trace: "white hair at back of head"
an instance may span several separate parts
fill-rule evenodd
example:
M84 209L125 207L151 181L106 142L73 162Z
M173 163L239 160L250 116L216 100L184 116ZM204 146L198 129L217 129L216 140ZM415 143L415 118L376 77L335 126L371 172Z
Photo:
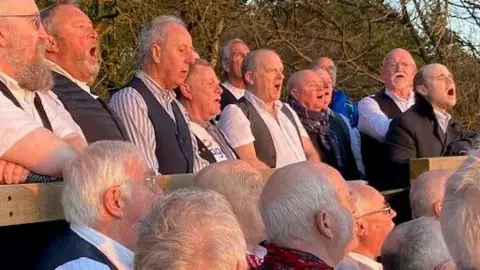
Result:
M436 216L434 209L434 204L438 201L442 201L446 179L448 176L449 172L444 170L436 170L434 171L430 171L423 173L414 180L411 185L410 192L410 202L412 210L412 214L413 218L417 218L423 216Z
M252 243L257 244L265 239L265 229L259 212L258 205L259 197L263 188L264 184L261 173L246 162L241 160L225 161L212 164L201 170L195 178L195 186L202 188L213 190L225 196L231 205L244 233L247 243Z
M316 175L315 177L305 176L295 176L296 172L289 171L284 168L276 171L268 181L260 197L260 212L264 222L268 241L279 244L283 243L287 243L291 240L309 241L316 227L315 218L316 214L320 211L324 211L341 220L340 226L346 226L340 231L346 235L339 236L344 239L349 238L348 221L348 217L345 216L341 208L340 199L328 182L329 181L320 178L329 177L326 175ZM277 176L282 173L282 177Z
M116 185L120 185L126 197L130 199L130 184L131 170L140 163L146 164L143 155L137 147L130 143L118 141L99 141L90 145L78 156L67 164L63 170L64 184L61 200L66 220L69 222L84 225L90 225L95 222L100 220L104 212L104 208L102 198L103 193L109 188Z
M441 228L440 224L436 219L429 217L423 217L398 225L389 235L382 246L382 263L384 270L428 270L435 269L447 261L451 259L448 249L442 237Z
M212 269L225 270L236 269L238 263L245 262L246 250L246 245L242 232L229 204L223 196L211 190L203 190L196 188L176 190L168 194L155 205L153 211L142 221L135 257L135 270L158 269L180 270L187 269Z
M447 181L442 209L440 217L443 235L446 243L453 258L459 267L467 269L480 269L480 158L471 155L463 164Z
M141 65L147 64L151 59L151 49L153 45L157 44L163 46L165 42L168 37L168 25L173 24L178 24L187 27L183 20L175 16L167 15L163 15L158 17L157 17L148 23L141 29L139 37L139 61Z

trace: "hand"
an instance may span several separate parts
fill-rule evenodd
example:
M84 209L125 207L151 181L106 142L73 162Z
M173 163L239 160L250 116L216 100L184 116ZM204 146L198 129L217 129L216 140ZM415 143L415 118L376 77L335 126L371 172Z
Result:
M30 171L18 164L3 160L0 160L0 183L11 184L17 184L25 182L27 178L30 173Z

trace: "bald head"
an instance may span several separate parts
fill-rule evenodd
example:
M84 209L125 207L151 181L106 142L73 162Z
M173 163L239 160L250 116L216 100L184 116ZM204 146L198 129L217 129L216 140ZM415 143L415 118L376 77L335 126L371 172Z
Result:
M0 0L0 16L19 15L23 15L38 14L39 12L38 8L33 0Z
M445 185L447 180L453 172L444 170L434 170L423 173L412 182L410 190L410 201L412 209L412 214L413 218L417 218L423 216L438 217L440 213L445 190Z
M211 189L223 195L230 203L244 233L249 251L252 252L256 245L265 239L265 229L258 208L258 203L259 197L264 185L261 173L247 162L240 160L235 160L231 161L225 161L212 164L206 167L199 172L195 178L195 186L205 189Z
M330 183L334 183L339 180L337 176L327 165L309 162L301 162L278 169L268 180L260 197L260 211L265 224L267 239L271 242L281 246L309 252L319 257L328 264L334 266L342 259L345 254L347 245L353 240L353 219L351 213L342 203L334 188Z

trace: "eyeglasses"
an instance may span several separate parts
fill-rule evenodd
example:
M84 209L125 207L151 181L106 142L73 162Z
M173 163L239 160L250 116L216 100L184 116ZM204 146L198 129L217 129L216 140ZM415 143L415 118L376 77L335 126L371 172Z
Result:
M20 18L33 18L33 21L32 21L36 30L40 30L42 23L41 25L40 15L38 14L33 14L29 15L6 15L0 16L0 18L11 18L15 17Z
M392 209L389 203L385 203L385 207L379 210L374 211L363 214L355 218L357 218L357 219L368 216L373 215L379 213L381 213L385 212L389 215L391 215L393 210Z
M162 191L160 187L156 184L156 176L159 174L153 169L151 169L147 171L145 179L144 179L148 188L155 194L160 194Z

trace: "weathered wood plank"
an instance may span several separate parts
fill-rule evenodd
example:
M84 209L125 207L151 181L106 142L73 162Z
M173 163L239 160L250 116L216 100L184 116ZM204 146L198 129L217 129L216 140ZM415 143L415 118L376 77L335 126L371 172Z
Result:
M467 158L467 156L458 156L454 157L444 157L424 158L414 159L410 160L410 178L413 180L417 178L421 173L432 170L440 169L449 170L453 170L459 167Z

